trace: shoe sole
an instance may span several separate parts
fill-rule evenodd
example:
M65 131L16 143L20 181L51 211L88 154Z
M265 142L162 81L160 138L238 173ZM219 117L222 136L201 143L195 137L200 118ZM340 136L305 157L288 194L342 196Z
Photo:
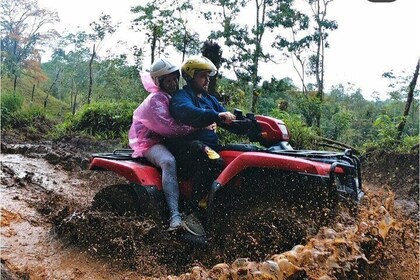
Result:
M196 217L191 214L192 215L187 216L183 222L182 221L182 225L185 229L187 231L193 235L196 236L205 236L205 231L201 223Z

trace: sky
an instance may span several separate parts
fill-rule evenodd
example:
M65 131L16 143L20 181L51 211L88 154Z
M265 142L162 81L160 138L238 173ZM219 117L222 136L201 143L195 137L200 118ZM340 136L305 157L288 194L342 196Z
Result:
M325 87L327 91L333 86L341 83L348 89L351 83L353 88L360 88L365 99L372 99L371 94L375 91L379 92L381 99L386 99L389 81L381 77L384 72L392 71L400 76L404 70L408 75L412 75L417 61L420 57L420 18L417 13L420 9L420 0L398 0L388 3L374 3L367 0L336 0L328 5L327 18L336 20L338 24L338 29L330 33L328 41L330 46L325 53ZM90 22L98 19L100 14L103 13L111 15L113 22L121 22L119 30L107 44L107 49L117 52L117 49L128 49L134 45L144 45L144 40L139 33L130 30L130 22L133 17L130 8L140 4L142 0L87 0L38 0L39 6L59 12L60 23L56 28L60 30L74 30L78 26L87 31ZM300 85L298 77L289 60L279 65L264 65L260 72L264 79L270 79L272 75L278 78L291 77L296 85Z

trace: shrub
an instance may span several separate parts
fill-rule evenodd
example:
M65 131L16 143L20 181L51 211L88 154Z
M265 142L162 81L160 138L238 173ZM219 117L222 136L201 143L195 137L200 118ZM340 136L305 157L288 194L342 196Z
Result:
M279 109L275 109L271 112L271 116L284 121L290 133L290 142L291 146L295 149L314 149L316 145L316 141L317 135L313 128L307 126L303 120L301 119L299 115L290 114L286 112L278 110Z
M2 107L4 107L8 109L12 114L20 109L21 109L23 102L23 97L19 94L15 94L6 92L1 95L1 101Z
M397 118L393 120L390 116L386 115L380 115L375 121L373 125L376 133L371 141L364 143L363 148L367 151L372 150L395 151L393 152L409 153L412 148L419 143L419 136L408 136L406 135L402 137L401 141L396 140L398 135L397 124L401 121L402 117Z
M23 101L23 97L21 96L22 95L5 92L1 94L1 119L2 127L8 127L13 126L13 122L14 118L13 116L16 112L22 108Z
M395 123L390 116L386 115L381 115L374 121L373 125L375 133L374 133L371 141L364 143L363 148L367 150L378 149L386 151L390 151L395 149L396 139L398 133L396 127Z
M407 136L403 138L398 150L398 151L405 152L411 152L415 146L419 144L419 136Z
M68 118L61 128L66 133L76 133L85 134L103 139L114 139L122 137L127 133L131 124L133 111L134 111L138 104L133 102L112 103L108 102L99 102L88 105L85 105L76 115Z
M13 127L16 128L23 127L27 127L33 125L36 121L34 120L39 120L42 122L46 117L43 109L39 107L32 107L26 110L22 110L18 111L13 114L14 118L13 123Z

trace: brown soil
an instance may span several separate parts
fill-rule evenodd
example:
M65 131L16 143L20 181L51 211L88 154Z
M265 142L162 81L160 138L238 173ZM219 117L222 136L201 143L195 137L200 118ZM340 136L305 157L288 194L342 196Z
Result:
M283 211L274 206L256 209L241 222L230 221L226 226L225 246L232 248L229 253L219 247L197 248L181 242L177 233L168 233L159 225L150 220L133 216L122 216L109 212L102 212L91 208L93 197L104 186L127 182L112 174L87 171L86 166L91 152L111 151L118 143L101 143L82 138L66 139L56 142L40 141L29 143L27 139L20 139L9 134L3 136L1 162L2 201L1 212L1 266L3 279L137 279L162 278L199 279L235 278L282 279L419 279L418 180L418 155L372 154L363 164L363 178L367 195L356 218L341 211L340 217L324 227L303 231L305 221L286 219ZM255 228L253 220L260 219L259 227Z
M379 152L375 152L370 154L363 166L364 176L366 181L375 186L394 192L396 197L396 204L401 206L402 210L406 211L406 215L418 220L419 196L419 152L411 154L400 154Z

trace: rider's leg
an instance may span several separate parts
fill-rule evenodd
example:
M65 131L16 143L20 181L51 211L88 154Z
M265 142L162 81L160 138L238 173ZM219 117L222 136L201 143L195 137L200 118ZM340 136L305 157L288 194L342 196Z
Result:
M200 141L196 140L190 142L189 149L190 163L194 165L190 168L194 170L193 183L194 187L192 196L193 202L197 208L199 205L199 201L206 197L210 190L212 183L223 170L224 162L222 158L213 150L209 147Z
M180 226L182 221L181 216L179 212L179 188L177 179L176 162L174 157L170 151L163 145L157 144L152 147L146 151L145 156L150 162L156 166L161 168L162 172L162 184L165 197L169 209L170 215L170 228L175 228Z
M177 165L181 176L192 178L193 184L193 189L191 203L194 211L198 210L199 202L209 191L213 182L221 172L224 166L224 161L217 153L201 141L197 140L187 141L175 141L168 142L167 144L175 157L177 161ZM189 173L188 177L185 173Z

